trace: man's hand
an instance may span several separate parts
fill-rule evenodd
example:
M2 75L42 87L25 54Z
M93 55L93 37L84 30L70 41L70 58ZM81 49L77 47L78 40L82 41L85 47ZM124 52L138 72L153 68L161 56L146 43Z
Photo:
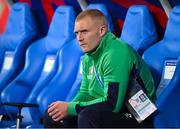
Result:
M67 116L68 112L68 103L67 102L57 101L55 102L53 102L53 103L49 105L48 110L49 116L51 116L54 121L58 122L62 120L63 118Z

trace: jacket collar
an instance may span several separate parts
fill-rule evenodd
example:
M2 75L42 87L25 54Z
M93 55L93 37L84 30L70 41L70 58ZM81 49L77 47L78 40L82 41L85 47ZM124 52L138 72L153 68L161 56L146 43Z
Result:
M98 46L93 52L87 53L87 55L94 59L98 58L103 52L103 51L107 45L107 44L111 39L116 38L111 32L107 32L102 39L99 45Z

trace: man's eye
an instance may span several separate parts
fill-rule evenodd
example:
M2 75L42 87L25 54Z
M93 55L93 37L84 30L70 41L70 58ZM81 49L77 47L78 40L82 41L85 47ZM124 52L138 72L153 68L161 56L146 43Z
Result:
M88 32L86 31L82 31L82 34L86 34Z

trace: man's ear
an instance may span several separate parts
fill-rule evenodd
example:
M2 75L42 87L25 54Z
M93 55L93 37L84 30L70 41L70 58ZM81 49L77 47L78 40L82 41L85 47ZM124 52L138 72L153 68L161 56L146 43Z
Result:
M106 25L102 25L101 29L100 30L100 34L102 38L106 33L107 31L107 26Z

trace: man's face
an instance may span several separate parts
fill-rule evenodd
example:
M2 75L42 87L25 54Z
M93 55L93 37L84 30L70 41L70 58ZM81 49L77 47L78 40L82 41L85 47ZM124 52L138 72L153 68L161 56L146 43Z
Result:
M75 22L75 27L74 31L76 34L77 39L79 42L81 49L82 47L83 52L89 52L96 48L100 43L103 35L102 33L101 26L97 24L98 23L94 21L89 17L87 16L82 19L79 19L81 20Z

